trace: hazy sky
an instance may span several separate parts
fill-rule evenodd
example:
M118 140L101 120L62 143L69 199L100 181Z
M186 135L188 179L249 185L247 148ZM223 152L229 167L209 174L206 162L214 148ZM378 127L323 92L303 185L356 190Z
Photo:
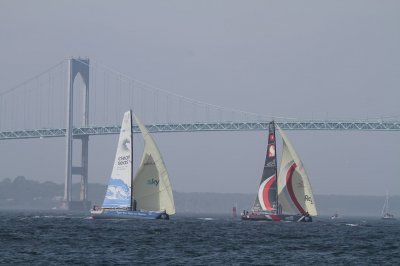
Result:
M11 1L0 0L0 92L5 91L64 59L73 56L83 56L96 60L157 87L209 103L264 114L271 114L302 119L320 118L343 119L395 116L400 120L400 1L390 1L183 1ZM384 195L387 189L391 194L400 194L400 132L379 132L289 131L288 135L305 164L315 194L357 194ZM265 132L221 132L217 133L177 133L159 134L155 136L165 159L174 189L178 191L196 191L256 193L263 167L266 143ZM49 180L61 183L64 179L65 139L0 141L0 179L20 175L40 181ZM106 183L111 172L118 135L90 138L89 181Z

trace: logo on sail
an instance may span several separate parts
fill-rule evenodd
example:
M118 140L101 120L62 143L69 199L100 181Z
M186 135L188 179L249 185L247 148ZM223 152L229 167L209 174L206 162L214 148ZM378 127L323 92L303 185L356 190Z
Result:
M130 203L130 198L131 194L129 186L123 181L124 180L118 179L110 178L110 180L106 193L103 204L103 207L109 207L128 206Z
M120 166L129 165L131 157L130 155L125 155L127 156L119 156L118 159L118 163L117 161L118 166Z
M150 178L152 179L148 179L147 182L148 185L153 185L158 186L159 182L159 180L155 178Z
M270 133L269 136L269 141L271 142L275 141L275 137L273 133Z
M260 185L258 193L258 197L260 201L261 206L263 210L273 210L274 208L273 203L270 198L271 197L269 196L273 194L271 190L272 185L276 182L276 175L272 175L272 176L268 178Z
M275 157L275 146L274 144L270 144L269 146L268 144L268 152L267 154L269 158L274 157Z
M312 205L313 203L312 199L309 195L305 195L304 200L307 201L309 201Z
M131 142L129 138L127 138L123 140L121 146L122 150L126 152L130 151L131 149Z
M275 160L271 160L273 161L267 162L266 167L275 167L276 163L275 164Z
M123 180L119 179L115 179L111 178L107 189L106 196L107 199L129 199L130 195L130 190L128 186Z

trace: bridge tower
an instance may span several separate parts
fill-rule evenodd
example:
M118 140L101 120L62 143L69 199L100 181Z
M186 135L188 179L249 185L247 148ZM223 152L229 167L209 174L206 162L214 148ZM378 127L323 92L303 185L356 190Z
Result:
M85 90L83 94L83 126L89 126L89 59L73 58L68 59L68 83L67 88L68 92L67 101L67 114L66 137L66 166L65 173L64 202L63 206L65 209L76 210L82 210L89 209L91 204L87 199L88 187L88 152L89 136L77 136L73 137L73 130L74 82L78 74L82 77L85 86ZM73 148L73 139L79 139L81 144L81 165L74 168L72 164ZM79 175L81 178L80 197L80 201L72 200L72 175Z

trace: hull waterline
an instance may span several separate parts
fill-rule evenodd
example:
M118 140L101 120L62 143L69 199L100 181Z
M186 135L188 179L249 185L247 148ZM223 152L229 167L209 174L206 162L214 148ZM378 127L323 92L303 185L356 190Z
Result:
M395 215L384 215L386 216L382 216L381 219L384 220L395 220L397 219L393 216Z
M259 221L272 221L279 222L283 221L298 222L312 222L312 218L311 216L301 215L278 214L264 213L249 213L251 214L242 215L241 218L242 220Z
M164 211L141 211L119 210L91 210L91 215L93 219L162 219L167 220L169 219L169 215Z

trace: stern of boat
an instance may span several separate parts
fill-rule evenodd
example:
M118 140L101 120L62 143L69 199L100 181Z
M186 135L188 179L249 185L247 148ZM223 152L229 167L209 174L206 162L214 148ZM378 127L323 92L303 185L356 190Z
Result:
M90 211L92 219L93 218L97 218L103 214L103 210L99 209L97 210L92 210Z
M159 217L159 219L165 220L169 220L169 215L165 212L163 213L161 213Z

